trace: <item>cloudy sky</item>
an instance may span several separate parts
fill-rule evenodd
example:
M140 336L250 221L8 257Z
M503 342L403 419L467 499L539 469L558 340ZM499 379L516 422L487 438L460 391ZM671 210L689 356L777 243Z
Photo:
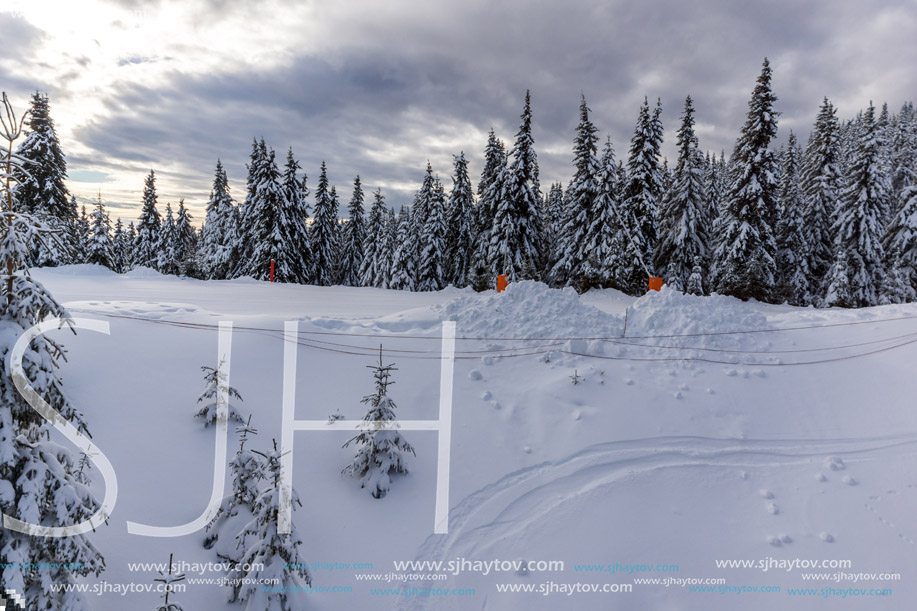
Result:
M184 197L201 220L217 157L227 166L235 198L244 198L245 166L253 137L264 137L282 159L291 145L314 187L322 159L346 203L356 173L370 189L381 186L392 206L407 202L419 184L428 158L449 188L453 154L465 150L474 177L480 173L487 132L491 127L511 146L526 89L531 89L535 139L543 183L570 179L571 141L581 92L585 94L598 129L611 136L619 155L625 154L643 96L662 99L666 138L664 152L674 161L674 136L685 94L694 97L701 145L706 150L731 150L764 56L772 61L782 139L791 128L805 138L822 98L827 95L847 118L873 100L895 109L917 96L917 4L913 0L881 1L600 0L559 2L529 0L325 1L233 2L229 0L142 1L138 0L0 0L0 84L21 111L34 90L46 91L69 164L71 192L93 200L100 189L114 216L136 219L145 174L156 169L161 204Z

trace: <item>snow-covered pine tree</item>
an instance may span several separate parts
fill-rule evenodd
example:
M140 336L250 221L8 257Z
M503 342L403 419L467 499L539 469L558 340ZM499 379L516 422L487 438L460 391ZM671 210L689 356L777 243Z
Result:
M475 207L476 227L475 233L476 237L474 253L472 259L472 267L477 270L482 270L486 268L486 275L490 275L488 256L491 232L493 227L495 212L499 202L503 199L504 193L502 180L506 175L505 169L507 160L504 142L496 137L492 127L488 136L488 141L484 151L484 167L477 187L478 197L478 202Z
M562 182L554 182L551 186L546 196L545 209L546 222L545 227L546 241L549 245L549 265L551 269L556 265L562 253L562 246L560 242L564 220L565 204L565 197Z
M884 280L884 250L880 241L882 230L880 219L882 212L885 178L880 157L874 106L870 104L859 125L858 145L848 176L847 183L841 193L840 206L834 226L836 258L834 268L840 268L842 258L847 278L846 283L839 269L834 269L829 275L831 281L825 299L825 306L860 307L876 305L879 301L880 289Z
M176 239L176 258L179 262L179 268L178 273L183 276L203 278L198 254L199 236L193 225L193 217L186 207L183 198L179 202L179 208L175 223Z
M259 494L259 484L265 477L265 464L263 455L245 448L249 435L256 435L258 431L251 424L251 414L245 424L235 429L239 435L240 445L229 465L232 476L232 492L223 498L216 514L206 528L208 533L202 543L206 550L216 548L217 557L222 561L236 562L240 553L236 545L236 538L239 533L227 532L231 525L229 521L243 512L248 512L241 519L247 524L254 509L254 503Z
M201 419L206 427L216 423L218 396L221 388L225 388L229 400L228 407L228 417L230 421L245 422L233 400L243 401L242 397L235 388L225 383L225 376L220 373L219 367L215 368L202 365L201 369L204 373L205 388L196 401L204 404L195 414L195 418Z
M321 286L331 286L335 282L337 227L337 202L331 196L325 162L323 161L321 167L319 180L315 193L314 220L311 226L310 237L315 265L314 284Z
M587 233L593 222L593 213L598 191L597 177L600 171L597 156L597 130L589 117L589 110L584 95L581 94L580 117L574 140L574 177L568 188L563 220L558 241L559 255L551 273L553 283L559 286L568 286L580 283L585 275L583 267L587 261Z
M463 287L468 285L475 245L475 234L476 228L473 191L464 154L462 151L458 156L454 157L453 187L446 207L447 213L445 248L446 281L456 287Z
M257 193L258 174L264 166L264 159L267 154L267 147L263 137L260 142L253 138L252 149L247 167L246 190L246 196L244 201L239 207L239 211L236 217L237 236L234 244L233 263L231 277L238 277L243 275L247 272L253 251L258 242L253 237L256 232L255 226L257 222L252 199Z
M245 232L247 259L241 262L239 268L241 274L260 280L270 280L271 261L274 261L274 281L279 282L297 282L296 278L298 253L288 241L285 232L284 211L282 207L282 196L280 186L280 174L276 164L274 150L269 148L262 139L259 143L259 152L254 160L255 166L251 174L251 190L246 198Z
M626 237L639 251L639 265L631 265L620 280L624 290L633 294L644 293L648 275L654 275L653 266L657 236L656 225L659 203L663 193L663 180L662 167L659 159L662 140L661 117L661 104L658 100L655 111L651 114L648 99L645 98L639 112L633 136L631 140L622 208L622 219L626 224L623 231Z
M622 264L636 255L635 245L623 239L621 218L620 187L614 150L609 136L604 147L597 176L597 194L588 213L589 225L585 234L582 255L584 262L576 283L578 290L584 291L590 288L614 286L623 275L623 270L630 266Z
M539 172L532 134L532 116L529 91L527 91L521 117L522 121L510 154L514 159L495 180L495 184L502 185L503 197L496 202L493 225L489 236L488 259L493 275L506 274L509 280L540 279L545 261L543 226L540 210L541 195L539 181Z
M402 205L396 224L396 235L394 243L388 288L397 290L416 291L416 269L411 241L412 225L410 215Z
M117 266L113 249L111 233L111 225L109 216L105 211L100 195L95 208L91 215L90 235L88 243L86 262L101 265L116 271Z
M159 250L161 246L161 217L156 207L157 199L154 170L151 170L145 182L141 212L137 222L136 237L133 247L133 265L158 269Z
M423 204L426 214L420 230L420 251L417 263L417 291L434 291L442 289L446 286L444 263L444 259L446 252L446 205L443 187L438 178L432 179L432 170L428 162L427 171L427 177L431 179L430 189L428 195ZM428 182L426 177L424 183L425 188Z
M285 235L289 281L305 284L312 280L313 257L312 253L307 220L309 215L307 179L305 173L300 181L296 175L300 166L293 156L293 150L289 149L282 179L280 206L281 210L282 234Z
M126 263L127 267L126 271L134 267L135 263L135 245L137 241L137 232L133 221L130 221L125 235L126 241L126 246L127 258Z
M794 305L804 306L812 302L810 287L812 280L808 267L808 245L806 235L806 224L805 209L800 188L800 152L795 135L791 130L783 158L779 192L780 212L776 228L778 284L778 295Z
M917 183L905 186L901 192L900 198L903 203L887 229L882 241L883 248L885 252L885 264L888 275L884 292L884 300L893 303L903 303L917 300Z
M804 208L807 268L810 274L812 299L817 299L824 295L826 285L822 280L826 277L834 259L834 237L832 231L832 223L837 211L840 182L840 154L839 125L835 109L828 99L824 98L804 154L801 169L801 186Z
M659 241L655 254L655 269L666 285L676 290L685 291L698 259L703 263L709 254L705 206L707 197L704 188L704 167L694 129L694 109L691 97L687 95L682 118L682 123L677 133L678 159L670 187L666 194L660 213L659 226Z
M15 153L24 161L24 171L17 175L16 198L23 211L39 219L54 231L54 239L40 241L31 245L30 263L34 266L59 265L78 261L77 240L74 223L75 219L69 203L70 196L65 183L67 176L66 161L51 117L48 95L37 92L31 97L31 109L25 121L30 130Z
M128 271L130 258L128 237L119 216L116 221L112 238L112 254L113 270L119 273L123 273Z
M742 298L768 301L774 298L776 279L776 242L772 227L768 221L777 205L778 189L778 171L776 159L770 144L777 132L777 113L772 106L777 99L771 88L772 73L769 62L765 57L761 73L752 94L746 121L735 147L731 160L733 167L724 210L721 241L714 256L715 289L718 293Z
M16 388L7 368L2 368L0 376L0 507L3 513L31 524L66 526L82 522L93 516L99 504L89 487L79 481L77 462L69 449L50 439L50 427L26 401ZM22 133L22 121L18 120L4 92L2 98L0 144L0 266L0 336L6 339L0 344L0 357L6 362L13 345L26 329L49 317L68 317L63 308L29 273L28 260L30 246L47 238L48 227L21 210L14 193L17 176L23 176L21 161L13 154L15 142ZM100 574L106 564L100 553L86 535L55 538L29 535L4 527L0 532L0 592L14 591L24 596L27 608L42 611L88 611L89 607L81 593L51 590L50 584L58 584L64 589L80 577ZM56 370L64 354L62 346L42 334L32 341L23 358L24 373L33 390L81 431L88 432L82 414L69 403Z
M209 201L207 205L205 221L201 231L201 246L200 257L203 276L208 279L225 279L231 276L238 237L235 216L236 211L230 195L227 176L220 160L218 160Z
M291 533L279 534L278 529L280 503L286 491L293 510L302 505L294 488L283 492L281 484L281 454L274 442L273 450L262 455L266 464L266 478L269 485L260 492L253 504L253 518L238 536L239 560L229 577L235 583L230 601L245 605L246 611L292 611L301 607L293 604L298 592L305 591L306 586L311 585L311 577L304 560L300 557L298 549L302 542L295 525L291 520ZM262 583L272 583L270 587L264 587Z
M364 195L359 176L354 179L353 195L348 207L348 219L342 229L342 247L340 269L340 282L346 286L361 286L360 272L364 256L364 247L367 232L364 220Z
M367 488L373 497L378 499L384 497L391 488L391 475L408 473L402 454L410 453L416 455L414 450L397 429L394 410L396 405L389 395L388 387L395 382L391 381L392 372L397 370L393 364L383 365L382 348L380 345L379 363L367 367L373 370L375 392L365 397L360 401L369 407L362 420L365 424L361 432L343 445L344 449L355 443L359 448L351 464L341 472L360 478L361 488Z
M174 216L172 211L171 204L167 202L160 232L160 242L157 267L162 273L170 275L178 275L181 261L178 257L177 249L178 245L178 238Z
M385 236L384 246L379 254L376 267L376 272L380 288L391 288L391 284L393 265L395 258L395 253L398 243L398 230L399 224L393 208L389 208L386 213L385 232Z
M382 282L377 273L380 258L385 256L383 251L386 233L385 222L387 213L381 187L373 193L374 200L369 212L364 240L362 248L363 256L359 271L359 286L368 287L380 287Z
M90 224L85 205L81 205L80 213L76 220L75 227L75 231L77 238L77 249L76 251L79 255L79 260L84 260L88 251L90 235Z

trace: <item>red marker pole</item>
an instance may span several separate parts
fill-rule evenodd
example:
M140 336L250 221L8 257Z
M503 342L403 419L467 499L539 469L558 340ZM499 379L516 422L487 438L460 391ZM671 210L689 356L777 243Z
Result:
M274 282L275 263L276 262L272 259L270 263L270 282Z

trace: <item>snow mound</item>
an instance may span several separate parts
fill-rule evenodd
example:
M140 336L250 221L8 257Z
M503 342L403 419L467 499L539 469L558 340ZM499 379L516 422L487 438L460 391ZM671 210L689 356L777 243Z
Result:
M465 294L448 303L434 307L442 319L456 320L458 335L491 338L548 338L619 337L623 330L623 317L610 315L592 306L585 304L573 289L552 289L543 283L531 281L523 281L510 284L503 293Z
M125 277L134 278L160 278L164 277L164 274L151 268L143 266L138 266L123 274Z
M735 298L721 295L697 296L683 293L664 286L662 290L650 292L636 300L630 308L628 315L627 338L648 338L643 341L670 344L675 341L698 346L724 348L744 348L755 344L758 334L729 333L733 331L750 331L770 328L768 318L754 305Z
M42 273L52 274L62 276L81 276L102 277L115 276L119 274L102 265L86 263L81 264L72 264L53 267L47 267L39 268ZM29 270L34 273L35 269Z

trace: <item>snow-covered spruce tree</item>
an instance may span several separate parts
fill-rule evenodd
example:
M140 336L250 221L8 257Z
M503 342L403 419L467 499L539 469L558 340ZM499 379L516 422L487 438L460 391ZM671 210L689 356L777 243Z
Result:
M917 300L917 183L904 186L899 199L903 202L881 241L885 252L885 264L887 272L886 286L883 292L883 300L892 303L903 303Z
M128 258L127 260L128 270L134 267L135 263L135 247L137 240L137 233L134 222L129 221L125 236L126 238Z
M604 147L597 176L597 194L588 213L589 225L585 233L582 251L583 265L577 278L575 285L580 292L595 287L604 287L615 286L627 267L624 263L628 261L626 255L636 256L633 244L623 241L620 207L620 186L613 146L609 136Z
M487 268L486 274L490 275L492 271L489 267L488 254L491 234L497 205L504 196L503 184L502 180L506 177L505 168L507 161L504 142L496 137L492 127L488 136L488 141L484 151L484 167L477 188L478 202L475 208L476 237L474 253L472 257L472 268L478 270Z
M858 147L848 174L847 182L841 194L840 206L834 226L836 259L834 267L839 267L839 257L843 255L849 289L846 296L841 290L845 283L840 271L836 269L829 273L831 280L825 298L825 306L860 307L876 305L879 301L880 289L884 279L883 257L884 251L881 243L882 229L880 221L884 195L883 184L885 178L879 154L879 148L876 136L875 108L871 103L859 125Z
M662 142L661 105L659 101L652 114L646 97L640 110L631 142L627 167L627 176L622 205L622 219L626 224L624 231L626 236L639 250L640 265L633 265L628 268L621 279L622 289L633 294L641 294L646 290L647 274L652 275L657 235L656 226L659 203L663 194L663 174L659 157Z
M777 295L794 305L809 305L812 301L810 286L812 280L808 267L808 244L806 234L805 208L800 188L800 152L795 135L791 130L783 158L779 192L780 212L776 227L778 284Z
M193 225L193 217L184 204L183 197L179 202L179 208L175 223L176 240L175 245L175 256L179 264L178 275L199 278L203 278L198 255L199 237Z
M227 176L220 160L218 160L209 201L207 205L205 221L201 231L201 261L203 275L208 279L225 279L230 277L233 265L233 252L237 243L237 229L235 221L235 206L230 195Z
M366 241L366 226L364 220L364 195L359 176L354 179L353 195L348 207L348 219L342 229L342 247L340 267L340 282L346 286L361 286L360 271L364 256L363 248Z
M16 388L7 368L0 370L0 491L0 507L3 513L29 523L50 526L65 526L83 522L94 514L99 504L88 486L79 481L77 463L69 448L50 440L50 427L28 404ZM21 162L13 153L15 142L22 133L22 121L18 120L4 93L0 110L0 245L0 334L0 358L6 360L15 342L24 331L47 317L67 317L62 307L28 272L29 247L48 237L48 227L21 210L14 193L17 176L23 176ZM104 559L86 535L57 538L34 536L0 528L0 588L4 593L11 590L24 596L27 609L43 611L88 611L88 604L79 592L52 591L49 584L72 585L79 576L99 575L105 566ZM60 345L43 335L32 341L24 356L23 365L27 381L39 395L80 430L88 432L83 417L66 399L57 369L64 353ZM51 563L61 566L61 558L74 565L46 570Z
M65 183L67 176L66 161L50 113L49 99L47 95L36 92L31 99L31 109L26 120L29 131L16 153L23 161L25 170L17 176L16 198L22 211L34 216L55 232L55 239L39 241L31 245L30 263L34 266L45 266L79 262L73 212L69 202L70 196Z
M289 282L305 284L312 280L313 257L312 253L307 220L309 215L307 177L304 173L301 181L297 176L297 170L301 168L293 155L293 150L289 149L282 179L280 200L282 231L287 243L286 247Z
M695 259L693 268L687 282L685 292L692 295L696 295L700 296L705 294L704 285L704 277L703 262L702 258L698 256Z
M111 225L109 217L105 210L100 196L94 210L91 214L90 234L88 242L86 262L101 265L117 271L111 233Z
M160 231L160 246L159 246L157 267L162 273L170 275L177 275L179 271L180 261L177 257L176 249L177 243L177 234L175 220L170 203L167 202L165 212Z
M804 208L807 267L811 276L813 299L823 296L826 285L820 280L825 278L834 259L834 237L832 231L832 222L837 211L840 182L840 155L839 126L835 108L825 97L818 114L803 157L800 179Z
M197 403L203 403L202 407L195 414L195 418L201 419L206 427L216 423L218 395L221 388L225 388L229 400L228 409L228 417L230 421L245 422L233 400L243 401L242 397L234 387L226 385L225 376L221 375L219 369L202 365L201 369L204 373L205 389L197 399Z
M567 190L567 196L562 226L557 240L559 255L551 273L552 282L559 286L569 286L577 283L583 276L583 267L586 263L587 233L592 224L595 201L598 195L598 185L599 163L597 157L597 130L589 117L589 110L584 95L581 95L580 118L574 139L574 177Z
M887 139L889 154L889 177L891 185L891 192L897 195L900 204L902 191L914 183L917 176L917 120L912 102L904 103L898 114L892 118Z
M666 285L676 290L685 291L698 259L703 262L709 255L705 207L706 197L704 185L704 163L698 148L698 141L694 131L694 110L692 100L689 95L685 101L682 122L677 134L678 159L670 188L667 192L660 212L659 241L655 254L655 269Z
M777 178L778 174L777 162L770 144L777 132L777 114L773 107L776 98L771 89L772 70L766 58L750 102L746 121L735 147L731 161L733 166L723 215L722 240L714 256L715 291L743 299L771 300L775 297L776 271L775 257L777 248L772 226L768 222L777 206L778 188Z
M446 282L460 288L468 285L475 244L475 234L476 228L473 191L464 154L462 151L458 156L454 157L453 187L446 207L447 214L445 247L446 251L445 258Z
M319 286L331 286L335 281L337 229L337 202L332 198L330 193L325 162L323 161L321 167L319 180L315 193L314 220L311 226L310 237L315 265L314 283Z
M540 210L541 197L537 159L532 136L530 92L526 91L522 121L510 154L513 158L512 163L505 167L494 183L502 185L503 197L496 202L493 225L489 236L488 259L493 274L506 274L510 281L541 278L545 260L543 226Z
M292 605L298 592L311 584L311 577L298 549L302 542L295 525L291 520L291 532L283 535L278 532L279 512L282 495L280 476L281 453L274 442L273 450L262 455L266 464L266 478L269 485L260 492L253 504L253 518L238 536L239 562L229 576L236 584L229 602L239 602L248 611L292 611L301 607ZM302 505L294 488L287 491L293 510ZM275 584L264 587L263 583Z
M364 240L362 248L363 256L359 271L359 286L370 287L378 287L382 285L382 281L377 274L380 258L384 256L383 252L386 233L385 223L386 217L385 200L379 187L374 193L374 200L369 212Z
M77 238L77 247L76 251L79 255L79 261L85 260L88 250L90 235L90 224L85 205L81 205L80 213L76 220L75 231Z
M413 250L411 243L411 218L406 209L402 206L396 223L397 231L394 244L388 288L397 290L416 291L416 271Z
M130 258L129 239L126 231L123 226L120 216L116 221L112 238L112 254L113 270L119 273L123 273L128 271Z
M554 182L551 186L546 196L545 209L546 222L545 225L546 241L550 244L549 252L550 258L549 264L552 270L562 253L560 239L564 222L565 206L565 196L563 186L561 182Z
M437 178L431 182L428 198L424 203L426 215L420 230L420 251L417 263L417 291L435 291L444 288L446 284L445 278L444 259L446 252L446 205L444 192L441 182ZM432 179L432 170L428 163L426 175ZM426 177L424 183L425 187L427 183Z
M242 518L247 524L254 509L254 503L259 494L259 484L265 477L265 463L263 455L245 448L249 435L256 435L258 430L251 426L251 415L249 415L246 424L235 429L239 435L240 445L229 465L232 478L232 492L223 498L216 514L206 528L207 534L203 542L204 549L215 549L219 560L234 562L238 560L239 550L236 546L238 532L228 531L230 519L247 512Z
M403 455L409 452L416 456L414 450L397 429L394 410L396 405L389 395L388 388L394 382L390 379L393 371L397 371L393 364L383 365L382 349L380 345L379 363L367 367L373 370L375 392L364 397L361 402L367 405L368 409L363 418L364 425L361 432L343 445L344 449L355 443L359 448L353 462L342 471L352 477L360 478L361 488L367 488L373 497L378 499L384 497L391 488L391 474L408 474Z
M379 254L376 267L376 272L380 288L391 288L391 284L393 265L395 258L395 253L398 243L398 230L399 224L393 208L389 208L386 212L385 233L383 247Z
M159 250L161 246L161 217L156 207L157 197L154 172L152 169L146 180L143 195L143 202L141 212L137 222L136 237L133 248L133 265L158 269Z
M239 277L246 274L255 247L258 242L251 237L256 233L255 225L257 221L255 213L255 208L252 199L257 193L258 174L264 166L264 158L267 154L267 147L262 137L260 143L257 139L253 140L249 161L247 165L246 194L244 202L240 205L237 220L237 234L234 246L233 261L231 277Z

